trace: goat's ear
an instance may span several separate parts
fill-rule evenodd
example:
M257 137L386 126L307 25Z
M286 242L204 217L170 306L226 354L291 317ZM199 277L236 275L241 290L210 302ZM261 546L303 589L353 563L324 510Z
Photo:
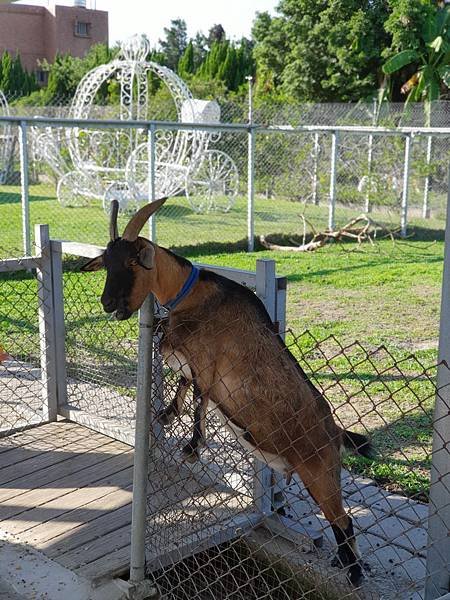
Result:
M153 245L147 245L141 249L138 254L140 263L146 268L149 269L153 268L155 251Z
M81 267L81 271L85 272L90 271L96 271L104 267L104 263L103 254L91 260Z

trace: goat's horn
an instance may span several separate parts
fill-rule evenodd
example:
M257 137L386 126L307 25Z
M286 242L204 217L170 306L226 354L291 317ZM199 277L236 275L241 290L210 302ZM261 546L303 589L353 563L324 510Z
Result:
M164 203L168 197L164 197L142 207L132 218L127 225L121 238L130 241L135 241L137 238L142 228L147 221Z
M119 205L118 201L114 199L111 202L110 225L110 237L111 241L116 240L119 236L117 224L117 220Z

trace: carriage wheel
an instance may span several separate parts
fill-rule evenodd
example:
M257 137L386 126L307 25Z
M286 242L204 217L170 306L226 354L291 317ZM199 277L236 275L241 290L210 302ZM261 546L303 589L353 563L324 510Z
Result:
M238 192L239 178L237 167L231 157L223 152L216 150L208 150L203 152L199 161L188 170L186 185L186 195L193 210L198 213L216 211L228 212L232 207Z
M110 214L112 200L117 200L119 203L119 214L128 214L133 213L137 210L138 206L137 202L133 200L128 184L125 182L113 182L107 189L103 198L103 207L106 214Z
M87 179L81 172L73 171L64 175L59 179L56 190L57 198L61 205L65 207L80 207L88 204L88 198L85 191L89 189Z

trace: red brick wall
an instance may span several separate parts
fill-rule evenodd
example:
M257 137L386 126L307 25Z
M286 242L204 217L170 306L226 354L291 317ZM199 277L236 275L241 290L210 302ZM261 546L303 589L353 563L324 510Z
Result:
M25 5L0 5L0 55L6 49L12 54L19 52L24 66L29 72L37 69L37 60L45 58L51 63L54 59L56 52L67 53L79 57L83 57L94 43L108 43L108 13L104 11L94 11L79 7L54 6L44 7ZM89 31L89 37L76 37L75 32L75 26L77 19L82 22L90 24Z
M74 56L83 57L92 45L101 42L108 42L108 13L103 11L94 11L79 7L55 6L56 36L56 44L57 50L61 53L69 53ZM89 24L89 37L79 37L74 34L77 20L81 22Z
M6 50L14 55L19 51L23 65L31 72L36 68L36 60L44 58L46 55L45 47L46 41L43 34L45 18L47 12L45 8L41 7L14 5L0 5L0 55Z

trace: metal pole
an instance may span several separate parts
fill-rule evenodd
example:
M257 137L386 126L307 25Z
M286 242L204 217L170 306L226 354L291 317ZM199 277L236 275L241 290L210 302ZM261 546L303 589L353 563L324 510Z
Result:
M249 124L248 135L248 188L247 195L248 199L247 208L247 227L248 251L251 252L254 250L254 179L255 175L254 170L255 140L255 131L253 127L253 106L252 83L253 79L250 75L246 77L249 86L248 107L248 120Z
M364 209L365 213L369 213L371 211L370 200L370 195L371 189L373 150L373 142L374 138L372 134L370 134L368 142L368 157L367 170L368 176L366 193L365 198L365 207ZM378 100L374 99L373 106L373 114L372 125L376 127L377 115L377 101Z
M332 136L331 157L330 180L329 208L328 230L333 231L335 227L335 215L336 193L336 183L337 165L338 155L339 133L338 131L333 131Z
M152 202L157 198L155 197L156 191L156 126L152 123L149 128L148 133L148 163L149 167L148 176L148 189L149 201ZM151 241L156 243L156 215L152 215L149 220L149 238Z
M443 280L442 287L439 344L439 364L437 376L437 389L433 421L433 442L428 527L428 547L427 552L425 596L426 600L433 600L447 593L450 588L450 427L450 269L450 168L448 178L448 191ZM447 364L441 364L443 360Z
M21 185L22 220L23 248L26 256L31 256L31 238L30 225L29 202L28 156L27 147L27 125L25 121L20 121L19 128L20 169Z
M423 205L422 214L423 218L430 218L429 197L429 192L430 188L431 178L429 174L426 175L424 189ZM427 152L426 157L427 167L428 169L431 163L432 151L432 136L428 136L427 143Z
M42 418L46 421L56 421L58 412L56 347L53 297L52 290L52 259L48 225L35 225L35 232L36 247L41 259L40 265L36 272L38 288L38 308L41 367L42 395L43 395Z
M135 439L131 535L130 580L134 585L144 580L145 576L145 543L148 471L150 441L149 436L151 420L150 411L152 384L152 357L153 335L154 302L153 295L149 295L144 302L139 313L139 339L137 385Z
M251 252L254 250L254 189L254 166L255 144L255 129L250 124L249 128L248 139L248 195L247 218L248 251Z
M276 308L276 265L274 259L258 259L256 262L256 294L263 303L271 319L275 322L277 317ZM257 460L255 462L254 485L254 496L255 505L260 512L265 515L269 515L272 511L274 487L274 479L272 469L264 462Z
M312 183L313 191L313 205L319 205L318 184L318 162L320 149L319 140L319 134L315 132L314 137L313 162L313 179Z
M410 158L412 138L408 134L405 139L405 150L404 159L403 180L402 199L401 210L401 237L406 237L407 231L408 207L409 180L410 166Z

